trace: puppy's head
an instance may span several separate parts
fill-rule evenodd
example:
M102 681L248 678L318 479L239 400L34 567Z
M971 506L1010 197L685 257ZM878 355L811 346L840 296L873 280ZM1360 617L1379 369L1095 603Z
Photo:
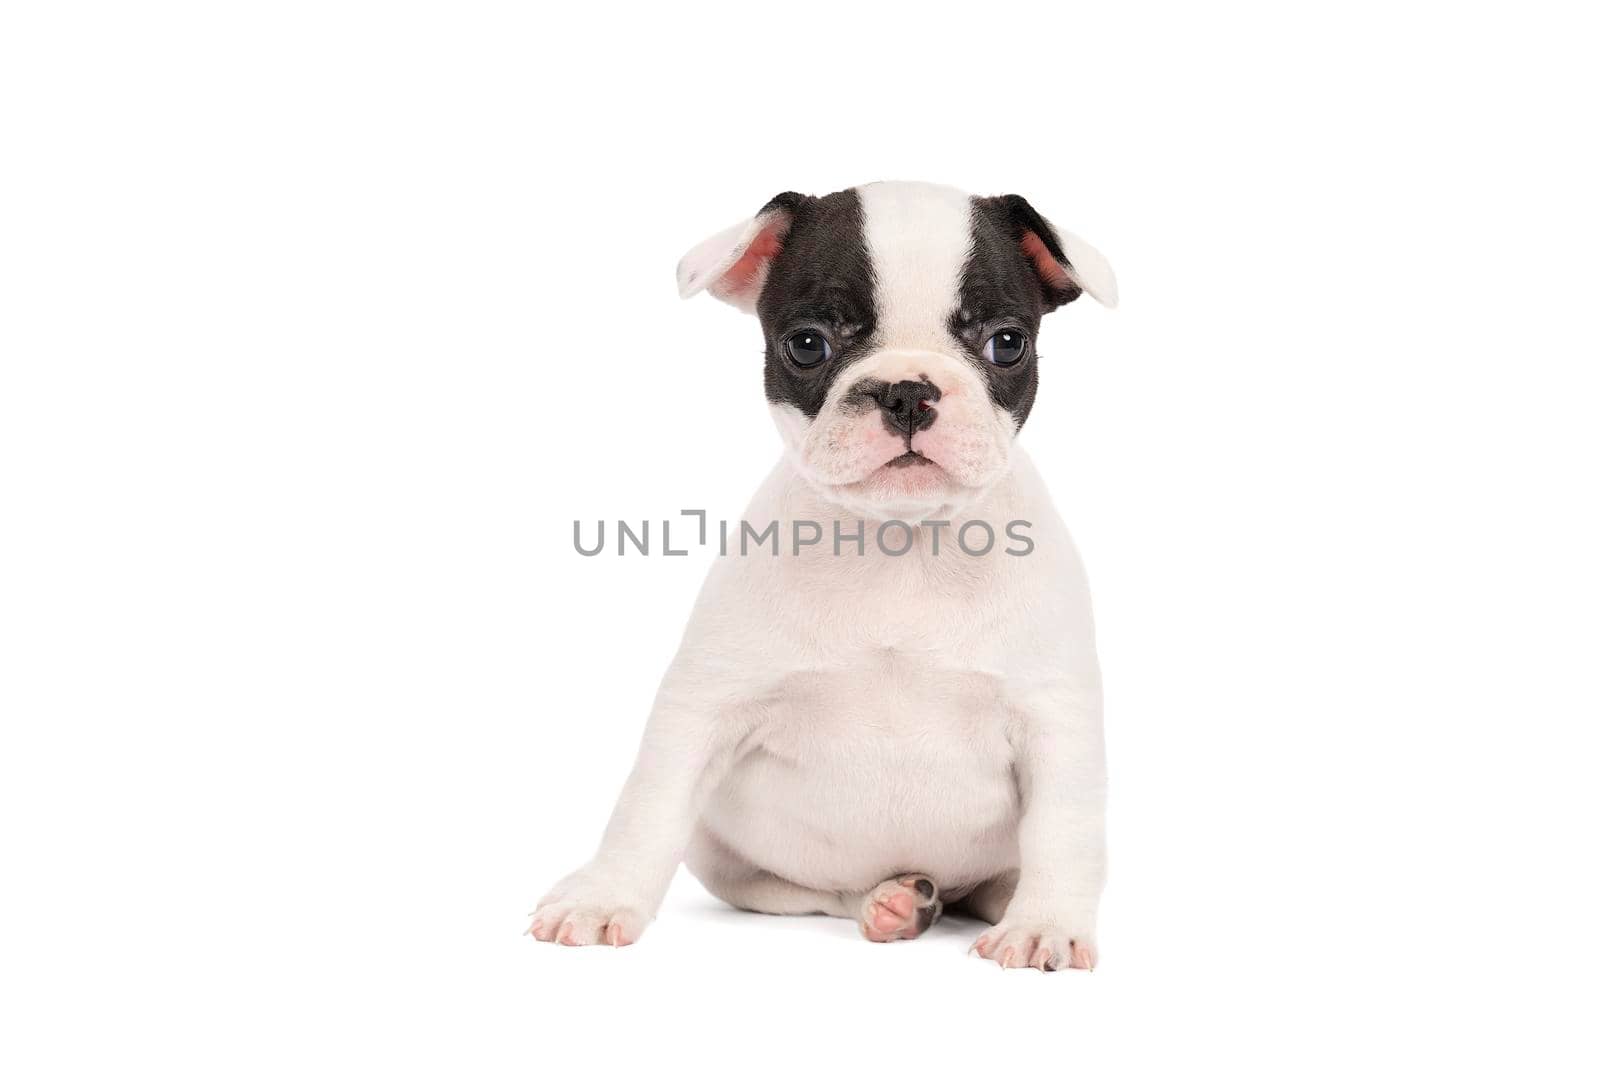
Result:
M931 517L973 500L1005 473L1014 439L1032 407L1038 384L1036 339L1042 315L1087 293L1108 307L1116 304L1116 282L1107 261L1087 243L1043 219L1021 196L975 197L942 186L888 181L819 197L783 192L753 217L705 240L687 254L677 268L680 293L686 297L703 290L760 318L766 338L765 392L787 447L803 475L830 497L858 512L881 518Z

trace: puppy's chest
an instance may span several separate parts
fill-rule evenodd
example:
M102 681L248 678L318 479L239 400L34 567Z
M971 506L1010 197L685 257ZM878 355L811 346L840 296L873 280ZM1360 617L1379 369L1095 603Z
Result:
M907 671L998 672L1009 633L1016 628L1016 612L1008 610L1010 582L988 569L907 559L882 561L875 566L802 566L794 571L779 598L781 608L765 621L782 636L785 647L780 657L786 667L857 673L868 677Z
M770 724L783 731L840 737L858 732L866 736L969 739L974 730L991 728L1003 719L1005 643L989 616L995 611L987 583L951 581L949 576L907 567L880 567L867 574L830 573L827 580L800 584L773 621L784 637L770 665L769 690L763 696Z
M972 564L908 559L795 563L762 623L766 656L751 681L757 724L739 754L744 769L772 785L784 782L795 789L860 790L869 781L894 782L896 789L944 789L959 781L994 779L996 796L1009 795L1012 713L1007 704L1007 641L996 576Z
M827 665L792 671L780 677L762 699L764 714L758 743L769 752L799 763L853 749L918 759L942 758L946 750L968 757L999 758L1007 748L1008 717L1002 681L991 673L938 656L891 647L859 650L853 657L838 659Z

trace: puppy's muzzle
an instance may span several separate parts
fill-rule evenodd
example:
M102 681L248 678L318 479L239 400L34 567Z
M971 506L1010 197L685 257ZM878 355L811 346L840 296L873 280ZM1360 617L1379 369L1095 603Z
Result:
M931 426L938 415L934 405L942 396L941 390L926 377L907 379L892 383L870 378L857 383L851 390L852 395L873 402L881 412L886 427L891 433L909 440L913 434Z

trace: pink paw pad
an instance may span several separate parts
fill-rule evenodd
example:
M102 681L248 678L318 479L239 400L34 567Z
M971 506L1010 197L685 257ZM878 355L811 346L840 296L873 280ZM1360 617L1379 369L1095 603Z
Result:
M943 910L934 883L924 875L910 874L887 880L870 890L864 901L861 920L862 933L871 941L882 943L916 938L934 923Z

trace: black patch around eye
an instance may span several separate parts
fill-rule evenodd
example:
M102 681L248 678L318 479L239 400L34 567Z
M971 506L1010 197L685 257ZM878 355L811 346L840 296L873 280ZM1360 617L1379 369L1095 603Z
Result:
M1009 321L1028 338L1026 345L1032 349L1043 314L1049 310L1037 273L1020 248L1020 228L1004 198L974 198L971 219L972 245L962 273L958 307L948 323L952 335L964 341L983 374L993 403L1010 412L1019 427L1026 421L1036 397L1038 385L1038 363L1036 350L1009 366L992 364L983 354L985 343Z
M765 390L769 402L791 405L812 419L817 416L837 375L869 348L875 320L874 278L863 232L863 213L858 193L849 190L818 198L785 192L768 206L786 206L793 218L782 247L773 260L756 309L766 337ZM809 328L825 333L831 352L825 360L809 366L797 366L785 350L789 339Z

